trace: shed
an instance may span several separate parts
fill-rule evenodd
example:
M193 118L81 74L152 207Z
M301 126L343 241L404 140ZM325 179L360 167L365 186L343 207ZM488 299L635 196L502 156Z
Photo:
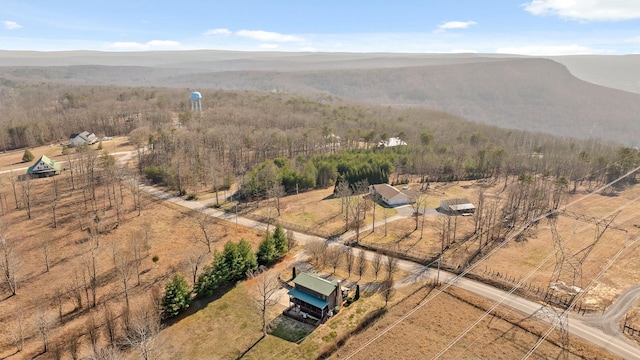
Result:
M462 215L473 214L475 211L475 205L471 203L468 199L464 198L457 198L453 199L441 200L440 207L441 211L449 215Z

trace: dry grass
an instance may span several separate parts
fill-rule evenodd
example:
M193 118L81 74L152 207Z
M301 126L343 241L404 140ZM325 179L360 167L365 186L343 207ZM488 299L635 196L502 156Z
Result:
M439 350L451 345L450 349L443 354L444 358L467 359L487 358L496 359L509 359L520 358L531 349L538 339L537 334L547 329L547 325L533 320L522 320L522 315L506 308L499 308L475 327L455 344L451 343L467 326L478 318L490 304L486 300L458 289L439 295L370 345L354 355L353 359L390 358L414 359L419 358L431 358L437 354ZM416 306L420 301L431 296L432 291L430 287L417 288L403 300L390 307L386 315L361 333L349 338L343 346L335 352L331 358L339 359L351 354L363 344ZM615 357L578 339L571 337L569 358L611 359ZM531 357L537 359L557 358L563 352L557 345L559 341L558 334L554 333L538 349Z
M41 342L36 335L35 318L41 308L49 321L51 347L57 346L65 339L83 334L89 313L85 298L83 311L75 309L74 302L66 295L62 297L62 316L60 320L55 299L57 290L61 290L66 294L77 277L81 283L91 245L87 231L80 231L80 218L86 228L97 214L84 208L82 190L71 190L68 173L56 177L32 180L33 191L32 218L28 220L24 207L16 211L11 186L6 186L0 191L5 207L0 222L10 225L6 238L15 245L21 264L18 270L19 281L17 295L10 297L5 284L0 285L0 320L4 330L16 328L16 314L24 314L27 340L24 350L10 358L30 358L40 352ZM140 284L137 285L135 270L131 270L129 283L131 303L138 303L156 289L163 289L166 279L176 273L181 273L191 282L188 258L196 252L206 252L205 244L193 242L194 236L203 237L191 211L143 194L143 209L140 217L134 209L128 187L125 186L121 215L118 228L101 234L98 248L95 252L98 279L97 304L108 303L113 310L120 314L124 305L123 283L114 266L113 253L117 252L116 258L131 252L130 240L134 237L143 238L146 228L149 246L139 268ZM217 240L213 248L220 249L226 241L237 241L244 236L256 249L264 234L256 229L236 228L234 224L218 220L209 226L209 231ZM111 228L116 222L115 206L109 207L102 186L96 190L98 208L107 203L106 209L98 211L103 229ZM0 331L0 358L11 356L15 350L6 331ZM59 198L57 212L58 227L54 229L51 204L54 180L58 183ZM88 355L90 350L86 335L81 338L81 354ZM49 249L50 270L46 272L44 256L45 241ZM98 324L103 324L102 305L95 309ZM159 262L153 263L152 256L158 256ZM101 345L107 338L101 334ZM22 183L17 183L18 190Z
M281 215L277 217L277 210L275 206L275 200L261 201L261 208L251 210L251 213L266 217L271 217L279 221L296 224L300 226L318 229L328 233L340 232L344 230L345 224L344 214L341 210L341 198L333 198L333 187L311 191L284 197L280 200L281 211ZM376 204L376 221L381 220L384 212L390 217L397 214L397 210L389 208L385 208ZM362 226L371 225L373 218L373 208L367 210L365 222Z

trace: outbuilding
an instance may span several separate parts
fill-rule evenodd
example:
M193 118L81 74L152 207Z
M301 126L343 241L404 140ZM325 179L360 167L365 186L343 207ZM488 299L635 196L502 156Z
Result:
M475 213L475 205L471 203L468 199L464 198L456 198L452 199L442 200L440 204L440 211L446 214L455 216L460 215L470 215Z

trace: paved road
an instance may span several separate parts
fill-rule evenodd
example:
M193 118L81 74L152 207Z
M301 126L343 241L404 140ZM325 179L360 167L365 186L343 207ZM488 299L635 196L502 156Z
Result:
M640 348L622 336L617 324L621 317L640 296L640 285L624 293L604 315L598 316L582 316L570 314L568 328L571 334L582 338L613 353L626 359L640 359ZM452 284L466 290L522 312L527 316L538 316L545 313L545 306L479 282L464 278L458 278L453 274L440 270L440 281ZM142 186L142 189L155 196L191 209L203 212L238 224L247 227L266 230L266 224L229 213L206 207L213 199L206 201L187 201L149 186ZM428 279L436 279L436 270L424 266L410 261L398 260L399 268L412 274L396 285L403 286ZM312 240L326 240L321 237L294 232L295 239L303 244ZM370 260L375 256L374 252L365 251L366 258ZM334 242L328 246L336 246L345 247L340 242ZM540 320L551 322L552 318L540 316Z

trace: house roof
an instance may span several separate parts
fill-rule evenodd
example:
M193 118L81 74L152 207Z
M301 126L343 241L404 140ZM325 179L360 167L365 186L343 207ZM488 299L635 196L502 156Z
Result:
M475 209L475 207L468 199L464 198L455 198L457 199L453 199L443 200L441 204L447 207L448 207L452 210L457 211Z
M396 137L392 137L386 140L382 140L379 142L379 146L385 147L389 147L402 146L407 145L407 143L401 139Z
M375 193L376 193L387 199L391 199L397 196L402 194L399 190L395 188L388 184L374 184L376 185L372 185L374 189Z
M45 172L54 171L60 171L61 169L61 164L52 160L45 155L42 155L38 160L27 169L27 173L30 174ZM44 163L50 167L50 169L35 169L36 166L41 163Z
M376 184L372 186L375 192L376 193L386 198L391 198L398 194L399 194L399 190L387 184Z
M293 280L294 284L299 285L321 294L327 296L331 295L334 290L336 289L337 285L336 283L323 279L319 277L304 273L301 273Z
M287 293L291 296L304 302L314 306L320 309L322 309L329 305L327 301L326 301L306 293L296 288L293 288Z

